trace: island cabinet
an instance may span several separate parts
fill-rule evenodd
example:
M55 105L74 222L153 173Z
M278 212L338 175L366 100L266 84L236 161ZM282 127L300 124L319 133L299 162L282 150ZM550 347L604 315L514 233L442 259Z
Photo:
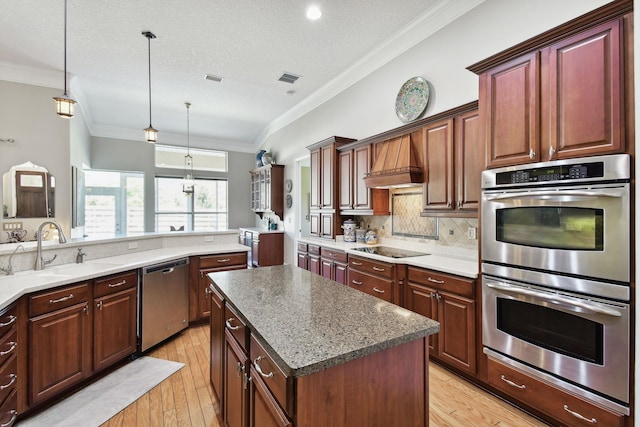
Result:
M252 257L252 265L255 267L260 267L276 265L281 265L284 261L284 232L258 232L254 231L253 233L251 257Z
M28 297L28 344L29 362L28 366L29 378L29 405L35 405L53 397L90 376L92 372L93 325L92 292L92 282L84 282L34 294Z
M209 283L206 275L211 272L243 269L247 268L247 252L235 252L229 253L192 257L191 256L189 264L190 272L189 322L195 322L207 319L210 313L209 288Z
M437 332L438 323L294 266L280 266L209 274L211 286L225 310L226 326L212 323L212 336L224 335L224 370L221 425L248 427L384 426L409 427L428 426L428 352L425 336ZM211 364L220 365L220 359L212 347ZM258 294L252 290L259 281L261 290Z
M251 176L251 202L252 210L262 218L264 212L274 213L282 219L284 210L284 165L269 164L258 168L250 172Z
M337 149L356 140L352 139L334 136L307 147L310 152L310 234L315 237L334 239L336 235L340 233L341 217L339 209L338 190L340 186L340 179L337 161L338 154Z
M431 356L455 368L476 375L476 331L475 320L476 316L474 294L475 281L473 280L410 266L407 269L407 281L405 301L406 308L430 318L437 320L440 324L440 334L429 336L429 347Z
M483 133L487 143L486 163L489 168L534 162L624 152L632 134L633 112L629 110L625 94L633 93L629 65L633 60L629 42L632 29L631 14L621 15L629 10L624 2L615 2L595 12L592 17L585 16L535 37L468 68L480 75L479 99Z
M362 257L355 256L350 254L348 257L348 277L347 284L348 286L389 302L400 303L400 296L398 292L395 288L395 265L393 264Z
M342 215L389 215L389 189L381 189L369 188L365 185L364 178L370 171L372 163L372 144L367 144L350 149L343 148L339 152L338 160L340 185L339 190L339 207Z
M223 407L219 404L222 400L224 370L225 330L225 317L223 297L211 286L209 293L211 302L210 315L210 380L216 400L214 403L214 410L219 418L223 419Z
M17 305L13 304L0 312L0 425L11 426L16 420L18 413L18 389L19 377L18 362L18 354L21 350L18 347Z
M323 247L320 248L321 259L321 275L326 278L333 280L344 285L347 285L347 270L348 272L347 255L345 252Z

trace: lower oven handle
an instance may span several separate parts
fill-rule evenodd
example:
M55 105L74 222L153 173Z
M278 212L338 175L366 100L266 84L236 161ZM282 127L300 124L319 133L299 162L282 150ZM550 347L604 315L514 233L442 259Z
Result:
M562 305L567 308L577 307L594 313L603 314L616 317L621 317L623 314L618 311L596 303L588 303L584 301L573 298L561 296L562 295L544 293L530 289L497 283L485 283L490 288L506 292L518 294L535 297L543 300Z
M569 197L582 198L587 197L591 198L596 197L612 197L619 198L623 197L623 191L612 191L610 188L607 192L595 191L572 190L570 191L541 191L521 192L492 195L488 194L484 196L487 201L528 198L544 197L549 199L563 197Z

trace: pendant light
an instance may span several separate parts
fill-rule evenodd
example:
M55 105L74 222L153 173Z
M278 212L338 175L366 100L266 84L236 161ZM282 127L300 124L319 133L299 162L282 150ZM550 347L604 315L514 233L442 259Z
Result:
M64 94L60 97L54 97L56 105L56 111L59 116L65 118L71 118L74 114L74 105L76 102L68 96L67 91L67 0L64 0Z
M189 117L190 102L184 102L187 110L187 155L185 156L184 169L183 191L187 196L191 196L194 192L193 163L193 159L190 153L190 140Z
M148 143L153 143L157 142L158 130L154 129L151 123L151 70L150 47L150 43L151 39L155 39L156 37L154 34L148 31L142 32L142 33L148 40L148 58L149 96L149 118L150 122L148 128L144 129L145 139Z

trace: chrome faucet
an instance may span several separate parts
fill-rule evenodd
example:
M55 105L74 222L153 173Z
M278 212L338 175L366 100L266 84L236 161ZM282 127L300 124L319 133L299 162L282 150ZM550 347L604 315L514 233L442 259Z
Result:
M46 264L50 264L52 262L56 259L57 255L53 255L55 256L49 260L44 260L42 253L42 249L43 229L45 225L49 224L54 226L58 231L59 243L66 243L67 241L66 237L59 223L53 220L49 220L42 223L39 227L36 233L37 245L37 253L36 257L35 270L43 270Z
M10 256L8 261L8 265L6 268L0 267L0 271L2 271L6 273L6 275L13 275L12 259L16 252L21 248L24 253L24 248L22 245L18 245L15 250L14 250Z

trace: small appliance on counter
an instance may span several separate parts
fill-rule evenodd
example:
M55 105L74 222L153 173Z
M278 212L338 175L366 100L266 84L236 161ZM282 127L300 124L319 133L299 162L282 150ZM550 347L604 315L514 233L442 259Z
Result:
M344 242L356 242L356 222L352 220L348 219L343 222L342 229L344 230L343 234L343 238Z

